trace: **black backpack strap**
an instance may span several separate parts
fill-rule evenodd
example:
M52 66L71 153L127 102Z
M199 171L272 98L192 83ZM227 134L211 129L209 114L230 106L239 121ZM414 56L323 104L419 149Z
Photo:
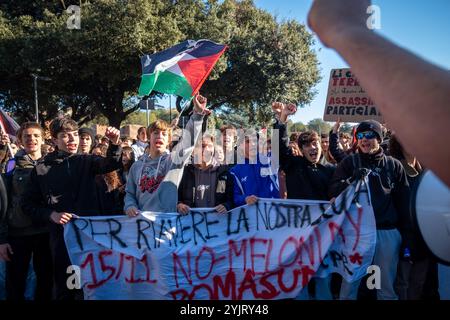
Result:
M353 169L354 170L358 169L362 167L361 160L359 153L355 153L351 155L352 159Z
M393 183L395 183L396 180L395 179L394 169L393 160L390 156L385 156L386 158L386 163L388 179Z

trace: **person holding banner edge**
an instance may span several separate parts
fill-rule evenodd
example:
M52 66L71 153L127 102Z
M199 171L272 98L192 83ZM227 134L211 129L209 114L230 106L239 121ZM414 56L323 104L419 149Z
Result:
M401 233L405 234L410 227L402 215L408 213L409 207L409 186L405 170L399 160L386 156L380 145L383 138L382 128L381 124L373 120L368 120L360 123L356 130L356 136L358 140L358 149L356 153L347 157L339 163L331 181L329 192L329 197L336 197L353 182L368 175L370 195L376 222L377 236L375 253L372 264L379 266L381 270L381 287L377 292L378 300L397 300L397 295L394 289L394 282L396 277L400 248L402 241ZM340 299L356 299L360 281L348 283L344 280L341 287Z
M264 143L263 139L254 129L247 129L244 135L240 137L238 142L239 148L238 164L230 169L230 175L234 177L234 194L233 199L235 207L246 205L254 205L258 200L258 198L268 198L279 199L280 197L277 173L272 171L271 162L267 145L262 148L261 153L258 150L258 143ZM243 154L244 160L242 164L240 158ZM267 151L267 155L262 153Z
M178 191L178 202L177 209L180 214L187 214L191 208L199 208L214 207L219 214L223 214L234 208L233 197L233 179L228 172L229 167L225 164L220 164L215 157L215 149L221 147L215 145L215 137L211 134L205 133L194 149L193 163L185 167Z

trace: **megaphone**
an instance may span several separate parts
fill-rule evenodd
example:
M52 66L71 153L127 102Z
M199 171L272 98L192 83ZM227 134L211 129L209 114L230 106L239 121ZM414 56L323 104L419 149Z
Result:
M438 261L446 265L450 265L450 189L431 171L427 170L419 179L420 179L416 186L415 190L412 190L412 214L413 222L419 230L425 243L432 254L436 257Z

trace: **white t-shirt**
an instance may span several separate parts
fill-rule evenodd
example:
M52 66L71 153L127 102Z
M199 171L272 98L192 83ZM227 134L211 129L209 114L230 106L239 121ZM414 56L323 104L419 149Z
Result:
M147 148L148 143L143 142L139 140L136 143L131 146L131 147L133 150L135 158L135 161L139 160L139 159L144 153L146 146Z

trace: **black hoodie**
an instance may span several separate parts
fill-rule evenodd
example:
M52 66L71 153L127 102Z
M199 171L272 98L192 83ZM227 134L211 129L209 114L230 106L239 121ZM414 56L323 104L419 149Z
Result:
M228 169L229 169L228 165L222 165L214 166L203 171L191 164L185 167L179 188L178 189L178 202L181 202L193 208L197 207L195 196L198 185L196 185L196 172L201 174L210 175L210 179L208 180L214 181L214 184L209 186L210 190L209 191L214 193L214 203L211 203L210 208L221 204L225 206L228 211L234 208L233 197L234 199L233 186L233 178L229 173Z

